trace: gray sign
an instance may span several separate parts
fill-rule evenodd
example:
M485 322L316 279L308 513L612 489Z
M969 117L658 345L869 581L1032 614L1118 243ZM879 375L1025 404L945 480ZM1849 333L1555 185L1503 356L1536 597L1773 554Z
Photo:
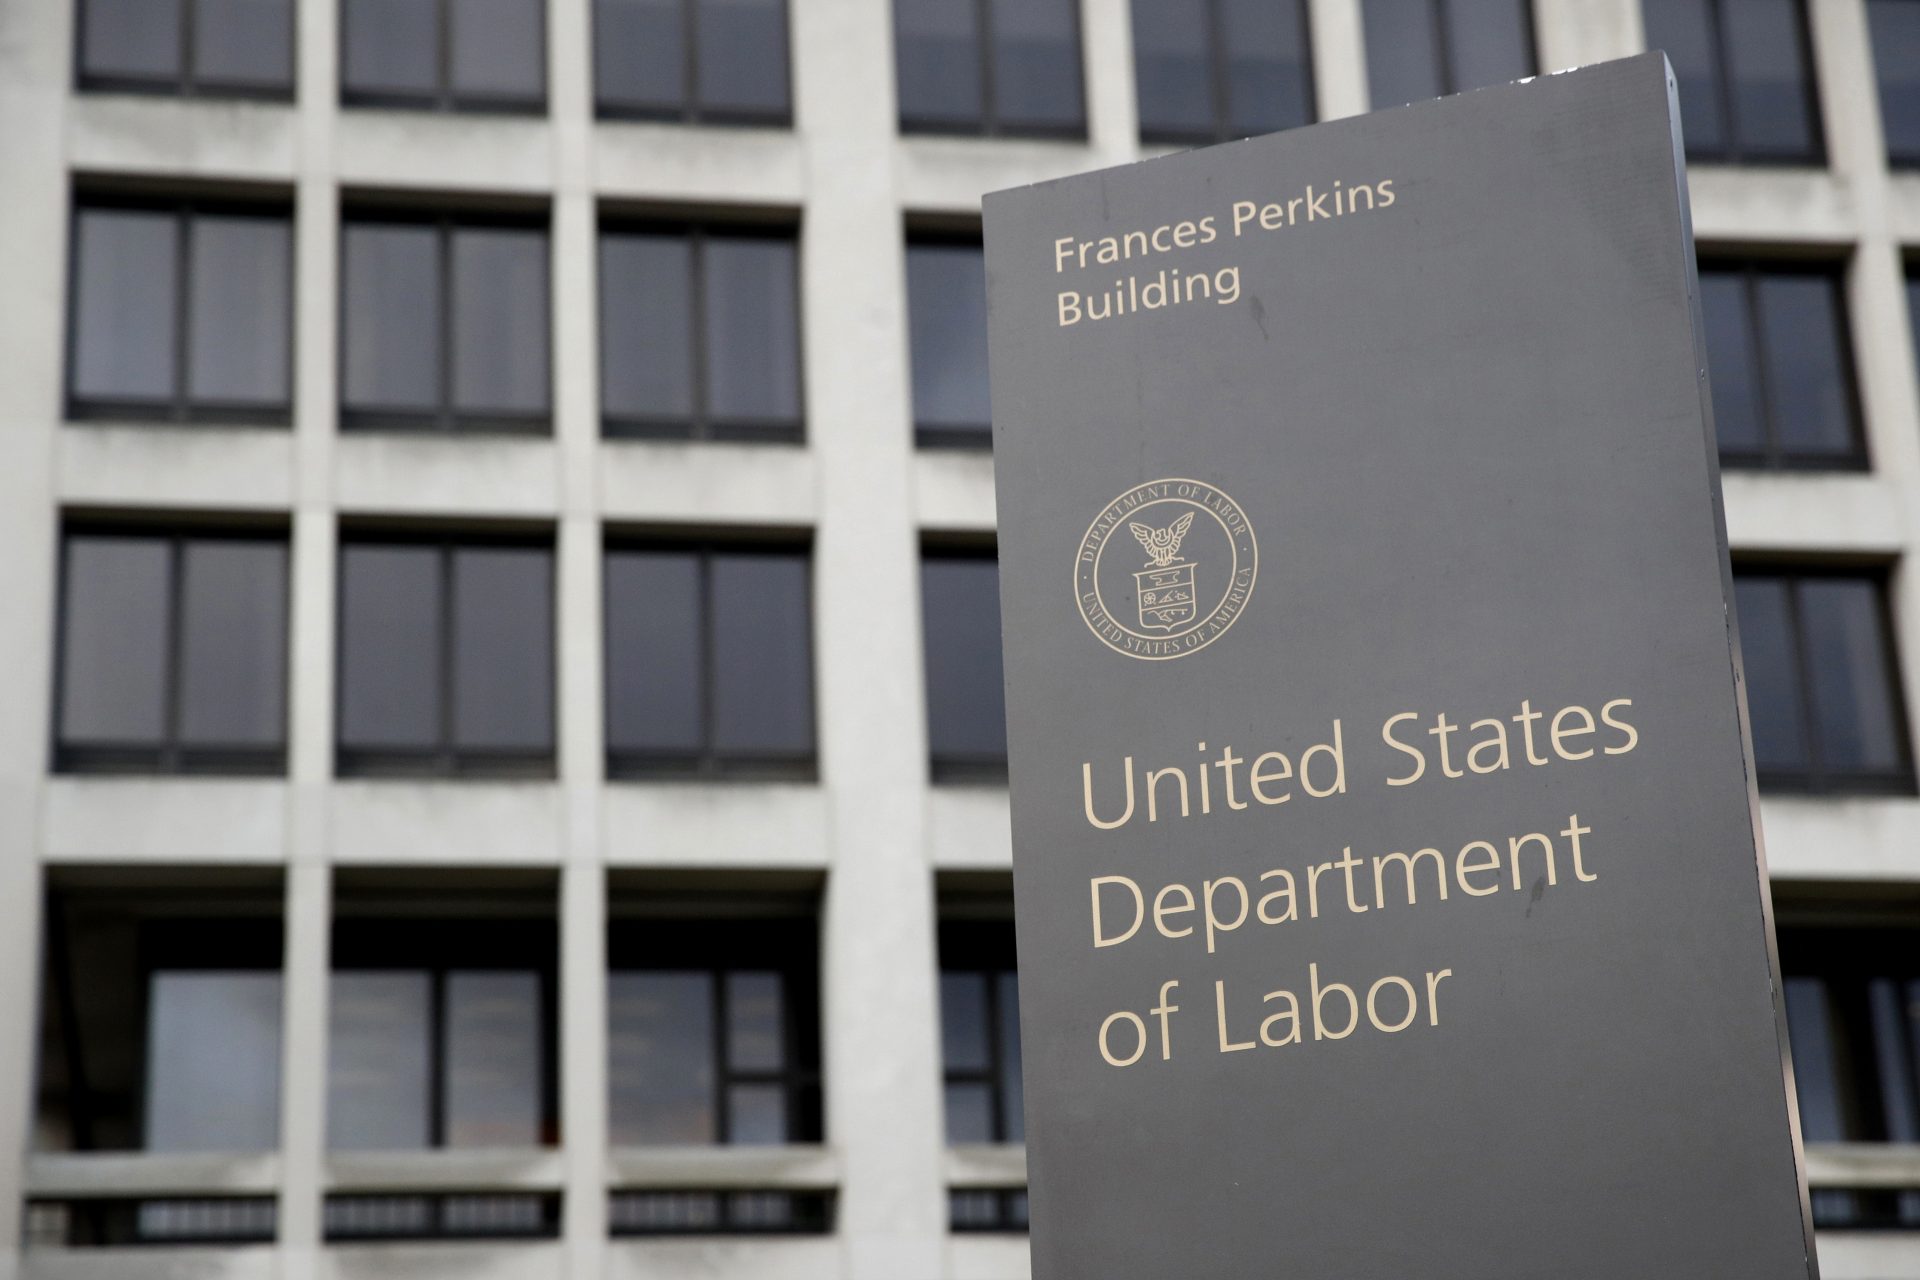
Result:
M990 196L986 227L1034 1271L1037 1280L1807 1277L1815 1274L1752 781L1672 79L1659 53L1598 67Z

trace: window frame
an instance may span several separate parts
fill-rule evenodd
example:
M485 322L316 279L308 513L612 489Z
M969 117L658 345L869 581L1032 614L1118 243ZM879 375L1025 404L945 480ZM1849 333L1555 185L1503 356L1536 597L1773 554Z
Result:
M296 0L285 0L289 22L287 78L285 84L242 81L218 81L209 85L199 79L195 56L195 38L200 0L182 0L179 28L179 73L168 77L92 72L86 68L86 33L92 7L91 0L79 0L75 7L72 46L74 90L84 93L120 93L213 100L235 100L290 104L295 101L300 59L299 16Z
M81 188L72 195L68 219L62 395L63 419L68 422L131 422L176 425L289 427L298 379L297 239L293 211L286 203L270 199L243 199L181 195L148 197L114 192L98 193ZM244 217L284 225L289 239L284 287L288 344L285 398L278 402L197 400L190 393L190 364L192 352L192 226L196 217ZM142 213L167 217L173 224L172 262L176 270L172 304L175 329L170 359L173 387L167 399L84 396L76 388L81 330L79 288L81 268L80 231L83 215L90 212Z
M1865 431L1857 356L1851 328L1844 263L1818 260L1800 261L1698 252L1697 272L1740 278L1746 334L1754 359L1761 426L1766 443L1759 452L1728 450L1716 437L1715 446L1721 465L1729 470L1803 472L1866 472L1873 468ZM1797 277L1821 279L1830 285L1834 302L1835 339L1842 371L1851 450L1844 454L1814 454L1787 452L1780 447L1774 369L1767 357L1766 320L1760 305L1759 284L1764 277Z
M337 81L338 105L343 108L385 109L445 113L540 117L548 115L552 73L549 65L548 0L532 0L540 6L537 62L541 87L536 95L456 92L453 81L451 6L455 0L434 0L436 27L435 88L429 92L354 89L348 83L349 14L353 0L339 0L336 19L335 46L338 52Z
M1005 1056L1002 980L1011 976L1017 985L1019 972L1011 916L947 913L938 924L938 972L942 982L950 974L985 978L986 1068L954 1068L941 1053L943 1134L948 1148L960 1144L946 1131L945 1092L951 1086L986 1086L990 1100L990 1145L1022 1145L1026 1139L1010 1137L1008 1085ZM1000 942L1008 944L1004 952Z
M1489 86L1481 85L1460 86L1456 80L1453 54L1455 41L1445 0L1422 0L1432 17L1435 40L1429 51L1440 91L1435 97L1445 97ZM1524 29L1524 43L1529 56L1528 77L1538 76L1541 62L1537 20L1531 0L1521 0L1518 6ZM1369 65L1368 98L1371 110L1389 109L1405 104L1381 102L1371 81L1371 69ZM1364 42L1364 11L1362 17L1362 34Z
M914 116L896 100L896 132L910 136L988 138L1085 142L1090 136L1087 61L1082 0L1066 0L1072 20L1072 32L1078 70L1078 120L1071 125L1004 121L999 107L996 72L999 56L992 18L993 0L961 0L972 8L974 37L978 43L981 104L977 118L963 121L953 117ZM889 11L897 38L898 19L890 4ZM898 51L894 51L894 71L898 74Z
M701 99L698 72L700 37L698 16L702 0L678 0L682 8L682 64L686 88L680 108L646 105L609 98L601 88L596 64L593 79L593 101L596 120L658 122L743 128L757 127L790 128L793 122L793 76L792 0L781 0L783 51L787 66L787 106L779 111L708 106ZM590 33L597 49L600 38L602 0L590 0Z
M338 606L341 590L337 584L333 623L333 778L466 778L552 780L557 774L560 705L558 695L559 637L557 554L552 536L539 533L400 531L378 528L342 530L335 549L336 584L344 583L346 553L354 546L411 547L436 551L439 593L436 686L439 703L438 740L431 749L349 748L340 740L346 692L346 647L341 638L345 611ZM455 660L458 648L453 582L457 552L466 549L509 548L544 552L550 563L548 601L554 660L549 669L550 742L544 752L478 750L458 747L453 743Z
M920 421L914 399L914 388L909 385L909 410L913 417L913 440L916 448L947 452L991 454L993 446L993 427L990 411L988 421L977 425L925 424ZM919 248L971 249L980 254L984 271L984 241L980 230L931 229L908 224L903 245L903 278L906 288L906 302L909 376L912 370L915 336L912 329L911 260L914 250Z
M1212 119L1212 129L1204 130L1152 125L1141 115L1136 125L1140 143L1151 146L1182 147L1206 146L1231 141L1247 136L1232 124L1231 80L1225 55L1226 31L1220 0L1202 0L1206 9L1206 42L1207 76ZM1298 17L1303 51L1301 62L1308 117L1293 128L1303 128L1322 121L1313 44L1313 19L1309 0L1283 0ZM1136 81L1138 73L1138 49L1133 52ZM1138 88L1136 82L1135 105L1138 114Z
M380 433L437 436L552 436L555 386L552 232L549 220L541 214L469 211L435 211L377 206L343 210L338 231L338 264L335 287L339 318L335 335L337 418L341 434ZM547 336L546 410L541 413L505 412L457 408L454 399L456 353L454 338L456 310L453 249L456 232L467 229L536 232L543 242L547 279L542 298L542 326ZM438 403L430 412L388 407L358 408L350 403L347 384L350 317L346 260L348 231L355 226L430 228L435 237L437 288L434 304L440 351L436 379Z
M1803 101L1807 109L1811 146L1807 152L1795 154L1754 153L1740 135L1740 118L1736 109L1725 15L1726 0L1700 0L1706 11L1716 75L1714 88L1721 117L1725 124L1725 146L1704 150L1682 137L1684 158L1689 163L1777 168L1804 167L1825 168L1829 163L1821 87L1812 44L1811 16L1806 0L1791 0L1797 19L1799 63ZM1642 0L1642 4L1658 3L1662 0Z

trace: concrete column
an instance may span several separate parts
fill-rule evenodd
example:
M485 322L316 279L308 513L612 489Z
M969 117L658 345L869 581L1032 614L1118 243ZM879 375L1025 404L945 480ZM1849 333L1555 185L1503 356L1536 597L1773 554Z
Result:
M1363 27L1362 0L1308 0L1309 19L1318 119L1326 121L1364 113L1370 109Z
M1641 52L1645 47L1640 0L1533 0L1537 49L1542 73L1605 61Z
M1086 81L1089 141L1102 156L1102 163L1125 164L1139 157L1138 106L1134 67L1130 0L1082 0L1083 67Z

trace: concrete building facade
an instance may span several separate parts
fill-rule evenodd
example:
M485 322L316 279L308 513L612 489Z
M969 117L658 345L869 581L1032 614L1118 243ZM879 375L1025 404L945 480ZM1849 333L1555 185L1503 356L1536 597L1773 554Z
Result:
M916 352L909 244L966 247L984 191L1139 159L1171 146L1164 65L1137 56L1176 8L1231 62L1236 5L1079 0L1025 33L1014 7L914 0L803 0L740 7L777 18L785 84L713 70L737 110L609 110L597 50L619 5L547 0L514 48L538 50L531 103L459 101L460 19L440 8L440 87L387 93L338 0L287 4L283 92L154 91L93 73L83 25L132 21L106 0L23 0L0 7L0 647L0 1151L0 1276L364 1277L414 1275L1014 1280L1027 1275L1010 950L999 939L1011 886L1006 797L990 738L938 672L976 662L928 649L922 613L940 564L991 563L992 463L960 413L929 423L931 358ZM1727 514L1737 565L1778 642L1763 818L1790 979L1805 982L1795 1053L1831 1064L1807 1109L1825 1274L1863 1280L1920 1275L1920 803L1912 784L1920 674L1920 396L1911 306L1920 289L1920 173L1906 166L1920 42L1911 0L1808 0L1756 34L1733 1L1536 0L1513 7L1530 73L1637 53L1655 27L1698 42L1726 120L1690 170L1696 235L1737 337L1716 373L1754 433L1728 443ZM1301 0L1293 88L1317 120L1367 111L1393 74L1416 93L1473 87L1445 6ZM626 234L695 265L685 323L632 333L704 332L675 425L616 414L610 240ZM176 334L161 407L115 397L146 348L90 338L86 310L186 315L285 269L285 332L243 369L222 362L263 331L251 325L204 349ZM405 679L354 658L356 608L398 617L423 597L441 698L406 738ZM693 1103L625 1098L615 1064L690 1041L652 1030L690 990L714 1049L688 1070ZM942 82L901 48L950 22L976 49L987 104L940 117ZM539 316L537 369L446 312L448 291L493 289ZM666 598L705 617L687 707L621 685L636 664L681 662L685 644L648 628ZM151 679L157 728L136 750L87 738L88 690ZM144 583L173 655L147 674L122 601L89 612L90 556L123 594ZM729 577L798 564L797 631L758 610L779 591L757 576L743 634L726 628ZM211 702L263 680L285 709L194 738L193 681ZM420 409L385 362L427 325L448 352ZM470 52L488 93L517 74L489 39L526 14L509 1L485 12ZM221 611L220 571L261 584L264 644L226 643L251 624ZM174 244L165 288L137 255L95 275L87 238ZM769 338L724 282L763 302L790 254L793 331ZM442 284L423 311L351 311L417 267ZM1010 88L1049 40L1072 51L1065 86ZM1863 1086L1840 1043L1854 1003L1881 1058ZM1384 46L1418 25L1440 71L1429 88ZM539 668L527 678L488 667L482 638L504 628ZM275 1L197 3L200 22L274 21ZM977 989L983 1051L971 1062L955 1003ZM1216 134L1236 127L1232 69L1214 72ZM284 229L283 247L219 239L250 218ZM230 562L236 544L285 558L256 581ZM681 752L648 727L683 712L698 742ZM266 407L192 388L270 385ZM242 1149L194 1135L246 1133L250 1113L270 1127ZM369 1118L356 1137L341 1128L347 1097ZM690 23L724 4L660 5ZM730 364L727 334L766 340ZM423 1066L398 1070L418 1030Z

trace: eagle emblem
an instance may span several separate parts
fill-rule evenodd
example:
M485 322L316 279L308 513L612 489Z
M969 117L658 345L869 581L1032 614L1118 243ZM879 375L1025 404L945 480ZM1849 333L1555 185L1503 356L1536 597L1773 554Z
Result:
M1178 554L1182 542L1192 524L1195 512L1189 511L1164 528L1153 528L1137 522L1129 522L1129 529L1147 552L1153 567L1164 569L1182 558Z

